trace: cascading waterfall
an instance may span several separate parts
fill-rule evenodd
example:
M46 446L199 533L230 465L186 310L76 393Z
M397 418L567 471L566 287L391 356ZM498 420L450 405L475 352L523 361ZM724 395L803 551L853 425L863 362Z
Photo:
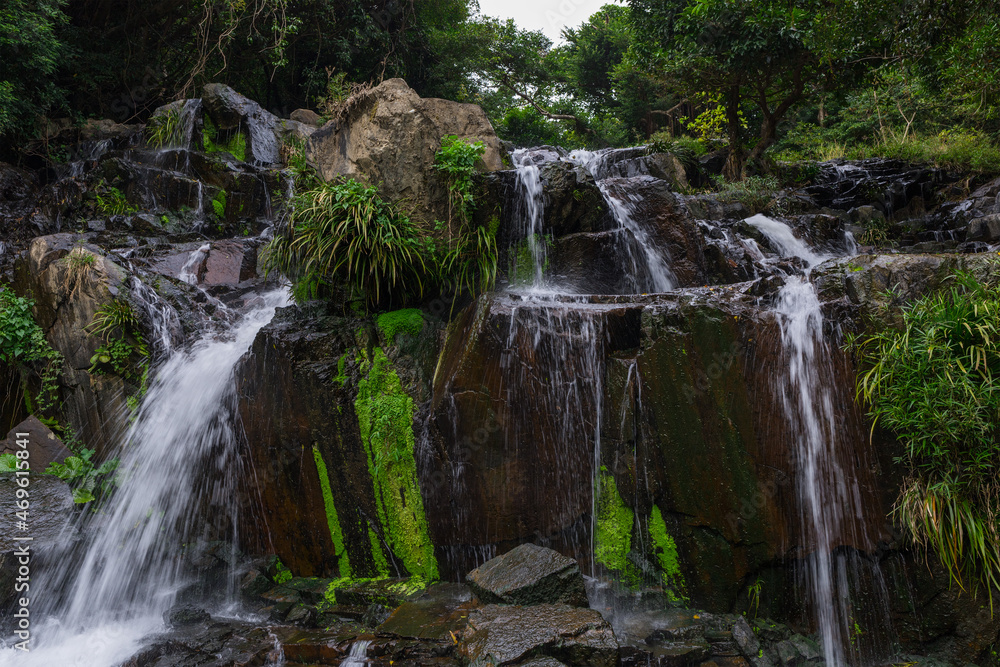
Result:
M341 667L359 667L368 663L367 656L367 652L372 640L359 640L352 644L348 655L341 663Z
M546 260L546 244L543 232L544 204L542 183L539 168L534 162L532 154L525 150L518 150L513 153L512 158L517 172L520 212L520 217L523 222L522 227L531 261L531 282L529 289L534 292L545 291L544 269Z
M847 664L845 646L849 645L848 627L851 610L852 564L834 554L842 535L864 520L857 478L853 471L846 469L838 449L843 445L846 431L837 415L831 382L834 377L831 352L823 331L824 319L816 289L809 280L808 271L829 257L815 252L795 236L787 224L757 214L746 221L761 231L782 255L802 259L808 267L805 276L789 276L778 294L775 312L779 315L783 348L787 357L786 373L779 387L785 413L797 443L797 478L803 545L812 551L807 564L812 606L822 642L826 664L832 666ZM885 587L876 564L868 583ZM874 598L885 598L884 590L875 591Z
M177 351L162 364L119 451L120 484L101 512L83 514L84 534L94 536L78 559L53 581L39 582L39 590L49 592L37 608L45 620L37 635L42 640L29 655L0 652L0 665L112 665L132 655L142 637L162 627L164 612L172 606L185 581L181 566L181 550L202 540L223 537L234 542L236 521L234 498L237 435L233 419L236 396L232 372L260 329L270 321L276 308L288 303L287 289L280 289L261 296L257 304L226 335L209 334L186 351Z

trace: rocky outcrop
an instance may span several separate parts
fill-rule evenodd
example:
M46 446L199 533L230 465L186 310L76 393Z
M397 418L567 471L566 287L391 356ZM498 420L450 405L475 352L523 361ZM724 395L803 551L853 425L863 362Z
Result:
M543 180L545 194L543 227L546 233L556 237L583 232L587 233L608 231L618 226L591 174L584 167L563 161L556 161L545 164L540 171L540 176Z
M552 550L528 543L521 545L502 555L492 559L467 575L466 582L482 602L524 605L547 603L561 603L573 606L587 606L588 602L583 579L576 561Z
M31 296L35 302L35 318L52 347L63 355L65 364L62 375L63 393L62 413L88 446L101 450L115 441L120 418L125 411L125 388L121 378L114 375L91 374L87 371L92 365L91 359L103 340L86 332L99 308L125 294L127 273L98 247L75 234L57 234L34 239L26 256L18 265L17 292Z
M442 138L451 135L472 141L482 141L486 148L479 168L486 170L502 169L500 144L485 113L476 105L420 97L401 79L390 79L353 99L347 111L314 133L306 145L306 156L326 181L341 176L356 178L378 186L381 196L412 211L414 217L425 222L448 221L448 194L445 178L435 170L434 159Z

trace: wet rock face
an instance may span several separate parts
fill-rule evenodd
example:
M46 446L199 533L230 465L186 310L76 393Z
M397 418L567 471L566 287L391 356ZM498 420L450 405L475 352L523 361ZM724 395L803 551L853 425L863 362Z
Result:
M280 162L280 142L275 130L279 123L279 119L252 100L243 96L224 84L211 83L204 86L202 100L206 110L221 131L243 131L247 139L248 160L261 165L267 165Z
M452 135L472 141L484 141L486 148L480 167L488 171L502 169L500 144L484 112L476 105L420 97L401 79L389 79L362 96L342 118L331 121L315 133L306 144L306 156L326 181L341 176L359 178L378 186L382 196L388 200L408 202L418 219L427 222L448 220L448 197L445 179L434 169L434 158L442 137Z
M470 613L468 630L459 648L460 657L471 666L479 667L513 665L531 657L548 657L567 665L585 665L593 667L611 667L618 664L618 642L611 627L596 611L563 605L544 604L525 607L490 605Z
M617 225L591 174L584 167L561 161L547 163L541 170L540 175L544 182L545 197L544 210L544 231L557 237L582 232L600 232L614 229Z
M62 381L64 386L62 412L87 444L100 450L115 440L120 415L124 413L124 386L120 377L90 374L91 358L103 340L86 332L99 309L124 293L127 273L98 247L75 234L58 234L38 238L33 241L26 256L18 262L16 292L31 296L35 301L35 317L50 344L65 357Z
M582 576L576 561L550 549L531 544L523 544L487 562L467 575L466 582L481 601L488 603L496 603L526 605L548 603L561 603L573 606L588 606L587 597Z
M30 530L24 533L16 528L14 513L18 500L17 491L24 488L17 482L18 476L13 473L0 473L0 501L11 514L6 527L0 534L0 622L0 631L7 635L13 628L7 624L13 621L12 613L8 613L18 599L26 594L17 590L20 565L29 565L32 584L47 568L60 566L50 554L56 554L63 541L72 536L68 528L73 516L74 505L71 491L67 483L56 477L42 474L33 467L29 480L30 506L29 512ZM25 542L16 540L15 537L28 535L32 538L29 544L30 562L21 563L22 556L15 555L15 551L25 546Z

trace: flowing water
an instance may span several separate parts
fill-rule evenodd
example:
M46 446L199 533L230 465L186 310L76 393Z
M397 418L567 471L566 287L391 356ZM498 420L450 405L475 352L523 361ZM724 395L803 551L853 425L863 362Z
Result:
M224 334L209 333L188 350L175 352L157 369L156 376L120 449L119 486L101 512L82 515L85 534L93 536L77 560L64 564L62 580L39 582L39 589L49 596L34 607L45 620L33 627L40 641L29 654L0 650L0 665L51 666L113 665L135 652L144 636L163 628L163 617L186 582L182 570L181 548L205 540L224 538L235 543L236 434L233 417L236 395L232 372L260 330L289 299L285 289L264 294L236 326Z
M359 667L368 664L367 656L367 652L372 640L360 640L353 643L348 655L341 663L341 667Z

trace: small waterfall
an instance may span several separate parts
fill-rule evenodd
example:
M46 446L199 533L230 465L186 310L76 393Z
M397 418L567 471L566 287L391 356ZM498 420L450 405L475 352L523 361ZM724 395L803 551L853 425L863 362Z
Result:
M188 259L179 272L178 278L183 281L191 285L197 285L199 281L198 273L211 248L211 244L204 244L191 253Z
M226 335L209 334L187 351L177 351L159 368L134 422L120 446L119 485L100 512L82 514L82 534L93 536L76 561L68 560L54 581L39 582L39 589L49 596L38 600L38 643L27 657L0 651L0 665L116 665L134 652L143 636L162 628L164 614L185 584L182 549L219 537L235 542L235 480L237 435L233 419L236 397L232 371L259 331L289 299L284 288L261 296L257 305Z
M341 663L341 667L359 667L368 664L367 652L372 640L360 640L353 643L348 655Z
M783 348L787 357L786 373L778 387L786 416L797 443L796 473L803 546L809 553L806 572L814 615L817 623L827 665L838 666L850 662L845 649L850 646L853 659L863 652L852 633L860 619L854 615L852 600L862 578L869 590L866 595L880 605L887 599L885 583L877 564L861 562L863 557L836 553L848 532L855 542L864 540L864 517L858 478L845 450L851 435L838 414L832 351L824 336L824 318L816 289L809 279L809 270L828 258L815 252L795 236L787 224L757 214L745 221L761 231L781 254L802 259L807 264L807 275L789 276L778 294L775 310L779 317ZM887 624L887 618L869 620L868 632L883 639L891 635L884 627L872 628L870 623Z
M517 189L520 199L520 218L523 222L522 230L530 257L531 280L530 291L543 291L545 287L544 269L546 262L546 242L543 232L544 206L543 191L539 168L535 163L533 154L526 150L518 150L513 153L512 158L516 168L518 182ZM515 266L515 272L522 271L527 267ZM523 262L523 258L516 257L515 263Z
M169 355L175 345L183 339L183 331L177 311L155 291L136 276L132 276L130 284L131 301L144 316L148 322L153 334L150 340L153 346L154 357L159 360Z

